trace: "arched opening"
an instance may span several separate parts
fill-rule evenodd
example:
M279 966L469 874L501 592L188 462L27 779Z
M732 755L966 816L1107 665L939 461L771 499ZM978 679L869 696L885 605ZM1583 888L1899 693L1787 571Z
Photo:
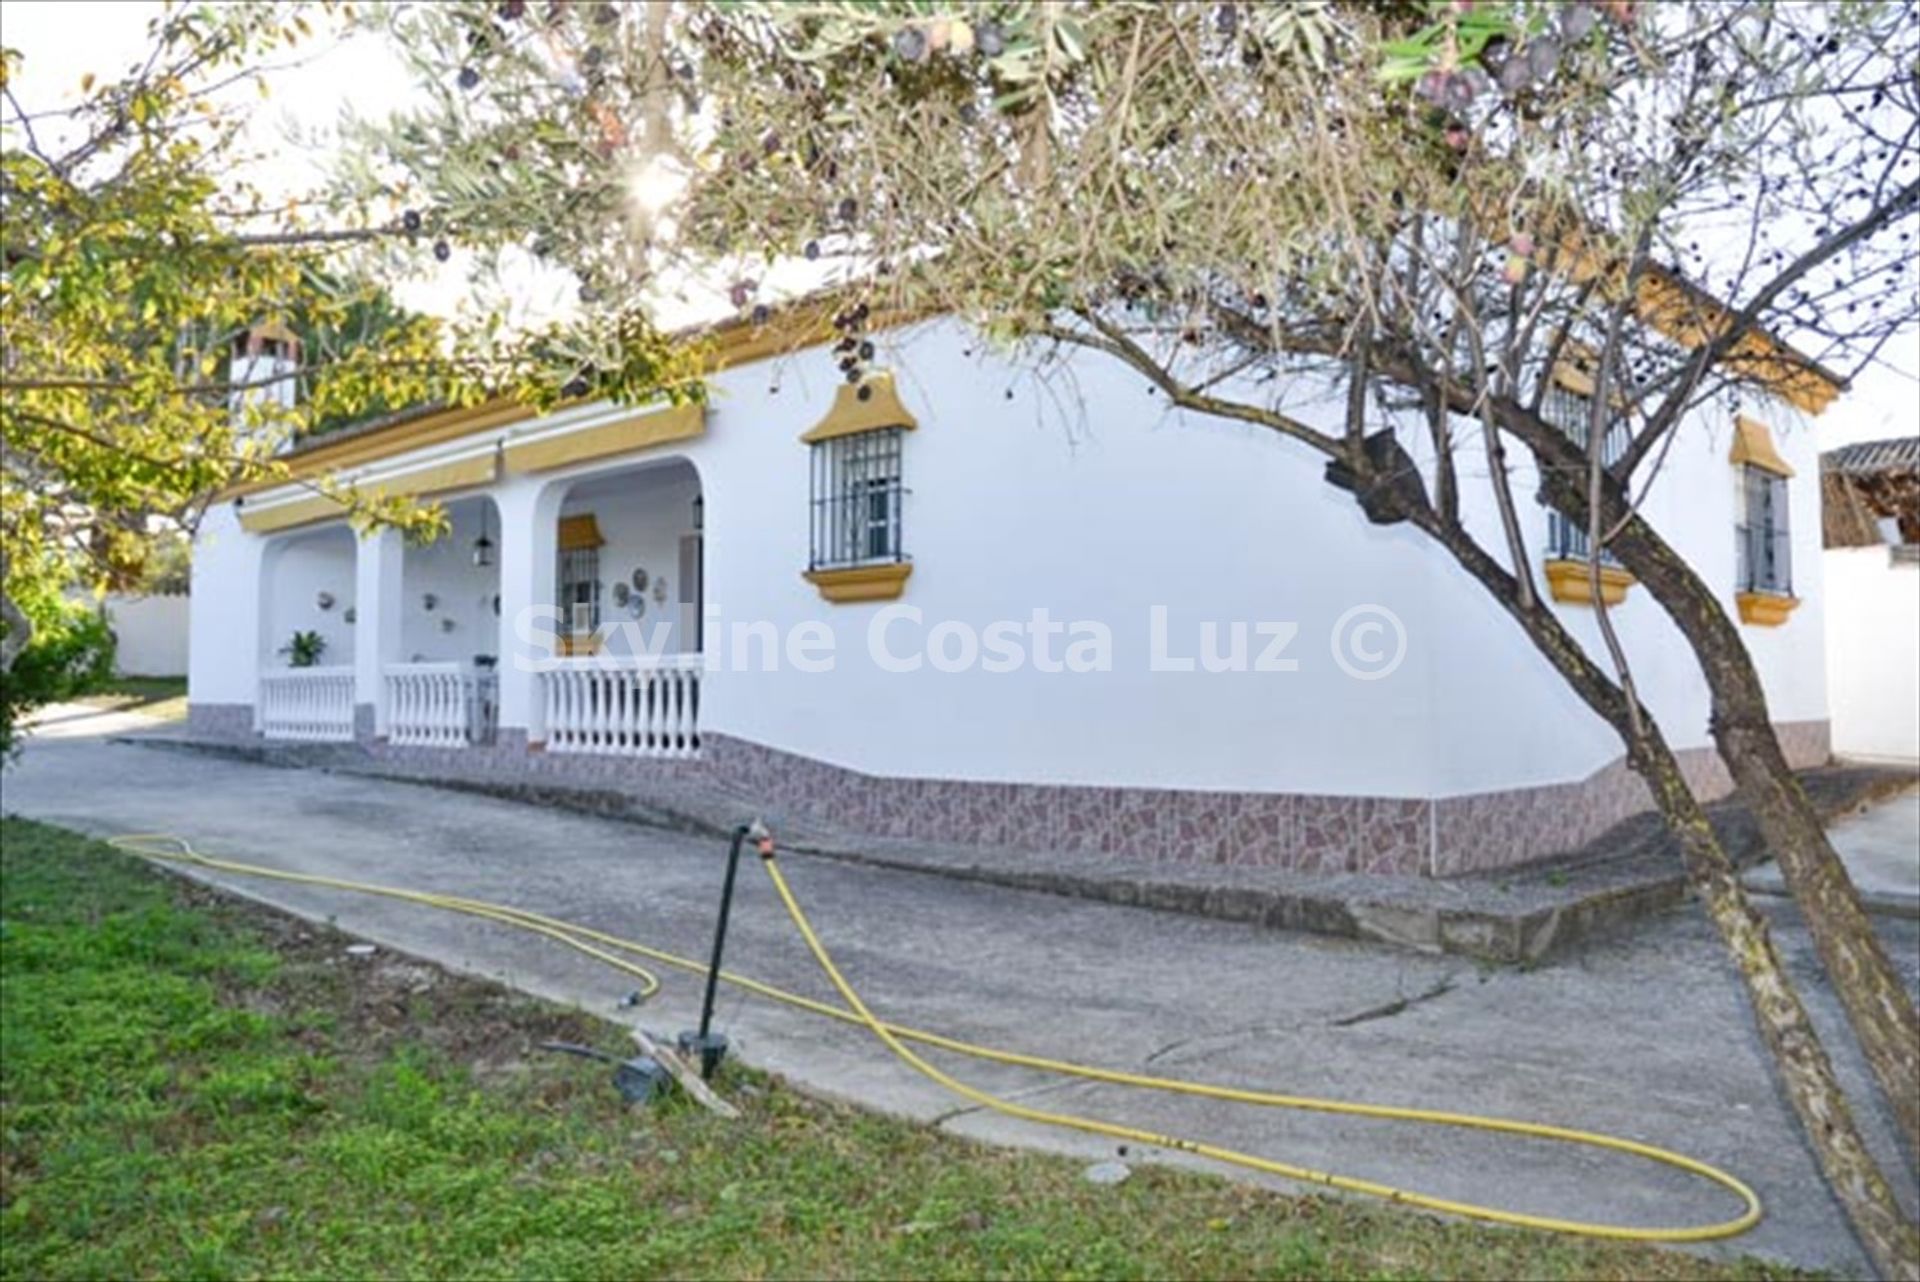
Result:
M449 530L430 544L409 540L402 556L400 655L408 663L457 662L487 668L495 667L499 650L499 548L501 533L498 509L491 498L481 495L445 502Z
M355 729L355 596L357 545L353 533L343 522L276 538L261 559L260 680L255 707L256 729L269 738L320 741L352 740Z
M261 663L263 671L288 668L352 666L354 656L354 601L356 566L356 540L346 524L335 524L275 538L262 558Z
M558 516L555 603L560 613L563 649L569 654L621 657L694 654L700 652L703 599L703 494L698 472L686 459L671 459L576 480L566 489Z
M681 759L698 754L704 572L704 499L698 470L684 458L664 459L575 479L561 493L556 519L553 600L559 614L559 659L540 674L540 720L547 751Z
M397 626L388 628L388 660L381 665L382 698L379 732L394 744L440 747L492 742L498 723L498 669L501 635L500 560L502 532L498 506L490 496L478 495L444 501L448 529L432 542L407 541L400 557L399 588L392 598L398 613Z

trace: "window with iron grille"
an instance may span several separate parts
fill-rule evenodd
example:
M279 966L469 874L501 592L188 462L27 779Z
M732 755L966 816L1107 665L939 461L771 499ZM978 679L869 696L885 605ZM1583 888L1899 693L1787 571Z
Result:
M906 561L903 543L903 501L907 492L902 483L902 428L893 427L834 437L812 444L810 570Z
M1549 388L1542 405L1542 417L1565 434L1585 454L1590 434L1592 399L1555 382ZM1547 550L1548 559L1586 560L1589 556L1589 537L1585 525L1555 510L1550 510ZM1610 468L1623 457L1630 439L1630 426L1624 418L1610 417L1602 444L1602 465ZM1603 564L1616 564L1612 551L1603 549L1601 556Z
M563 618L562 626L570 634L582 635L594 632L600 624L600 590L597 546L562 550L559 554L557 578L559 605Z
M1792 595L1787 479L1773 472L1748 464L1740 468L1741 523L1736 527L1737 581L1738 591L1786 596Z

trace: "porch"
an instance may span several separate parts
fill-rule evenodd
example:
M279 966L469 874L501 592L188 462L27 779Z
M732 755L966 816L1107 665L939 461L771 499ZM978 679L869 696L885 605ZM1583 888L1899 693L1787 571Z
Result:
M514 741L556 753L685 760L700 753L702 554L700 477L689 462L671 459L519 487L445 497L447 531L430 543L411 542L390 529L358 536L342 522L277 536L260 559L260 671L252 728L264 739L308 743L363 743L455 751L495 745L509 727Z

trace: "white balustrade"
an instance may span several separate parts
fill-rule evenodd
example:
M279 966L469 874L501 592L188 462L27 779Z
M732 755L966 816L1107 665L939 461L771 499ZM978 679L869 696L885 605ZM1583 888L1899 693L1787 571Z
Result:
M354 740L355 683L353 666L345 665L304 667L272 671L262 675L256 713L257 727L267 739L325 742Z
M382 670L387 702L387 738L392 744L458 748L472 742L491 741L497 704L495 675L457 662L386 664Z
M698 711L704 660L700 654L627 657L601 656L555 660L552 668L541 673L547 751L657 758L689 758L699 755Z

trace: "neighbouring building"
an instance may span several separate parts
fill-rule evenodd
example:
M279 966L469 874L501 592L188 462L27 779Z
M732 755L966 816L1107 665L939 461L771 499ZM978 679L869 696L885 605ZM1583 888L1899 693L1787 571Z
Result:
M1828 602L1826 636L1834 751L1858 759L1920 764L1920 435L1849 445L1821 455L1823 543Z
M1610 729L1589 713L1483 590L1415 530L1371 525L1300 448L1258 428L1182 418L1120 364L1084 354L1044 380L1001 359L956 319L921 319L875 332L878 372L849 385L833 370L825 308L801 303L766 324L709 330L719 363L706 408L573 403L544 414L505 404L406 413L312 440L291 453L293 470L444 502L452 533L424 547L387 530L356 536L333 503L296 481L231 496L212 509L197 537L192 597L191 730L206 737L341 741L407 769L617 789L701 779L858 832L1029 848L1048 857L1108 856L1441 876L1510 865L1575 847L1649 802ZM1643 504L1740 619L1792 761L1810 766L1830 752L1816 440L1808 420L1841 389L1818 379L1812 391L1697 416L1678 432ZM1642 694L1709 795L1728 786L1707 738L1707 695L1689 649L1646 591L1611 564L1603 577ZM1538 507L1524 517L1556 610L1598 655L1581 535ZM1482 532L1498 528L1487 487L1467 485L1463 499ZM1584 423L1579 371L1568 370L1557 411Z

